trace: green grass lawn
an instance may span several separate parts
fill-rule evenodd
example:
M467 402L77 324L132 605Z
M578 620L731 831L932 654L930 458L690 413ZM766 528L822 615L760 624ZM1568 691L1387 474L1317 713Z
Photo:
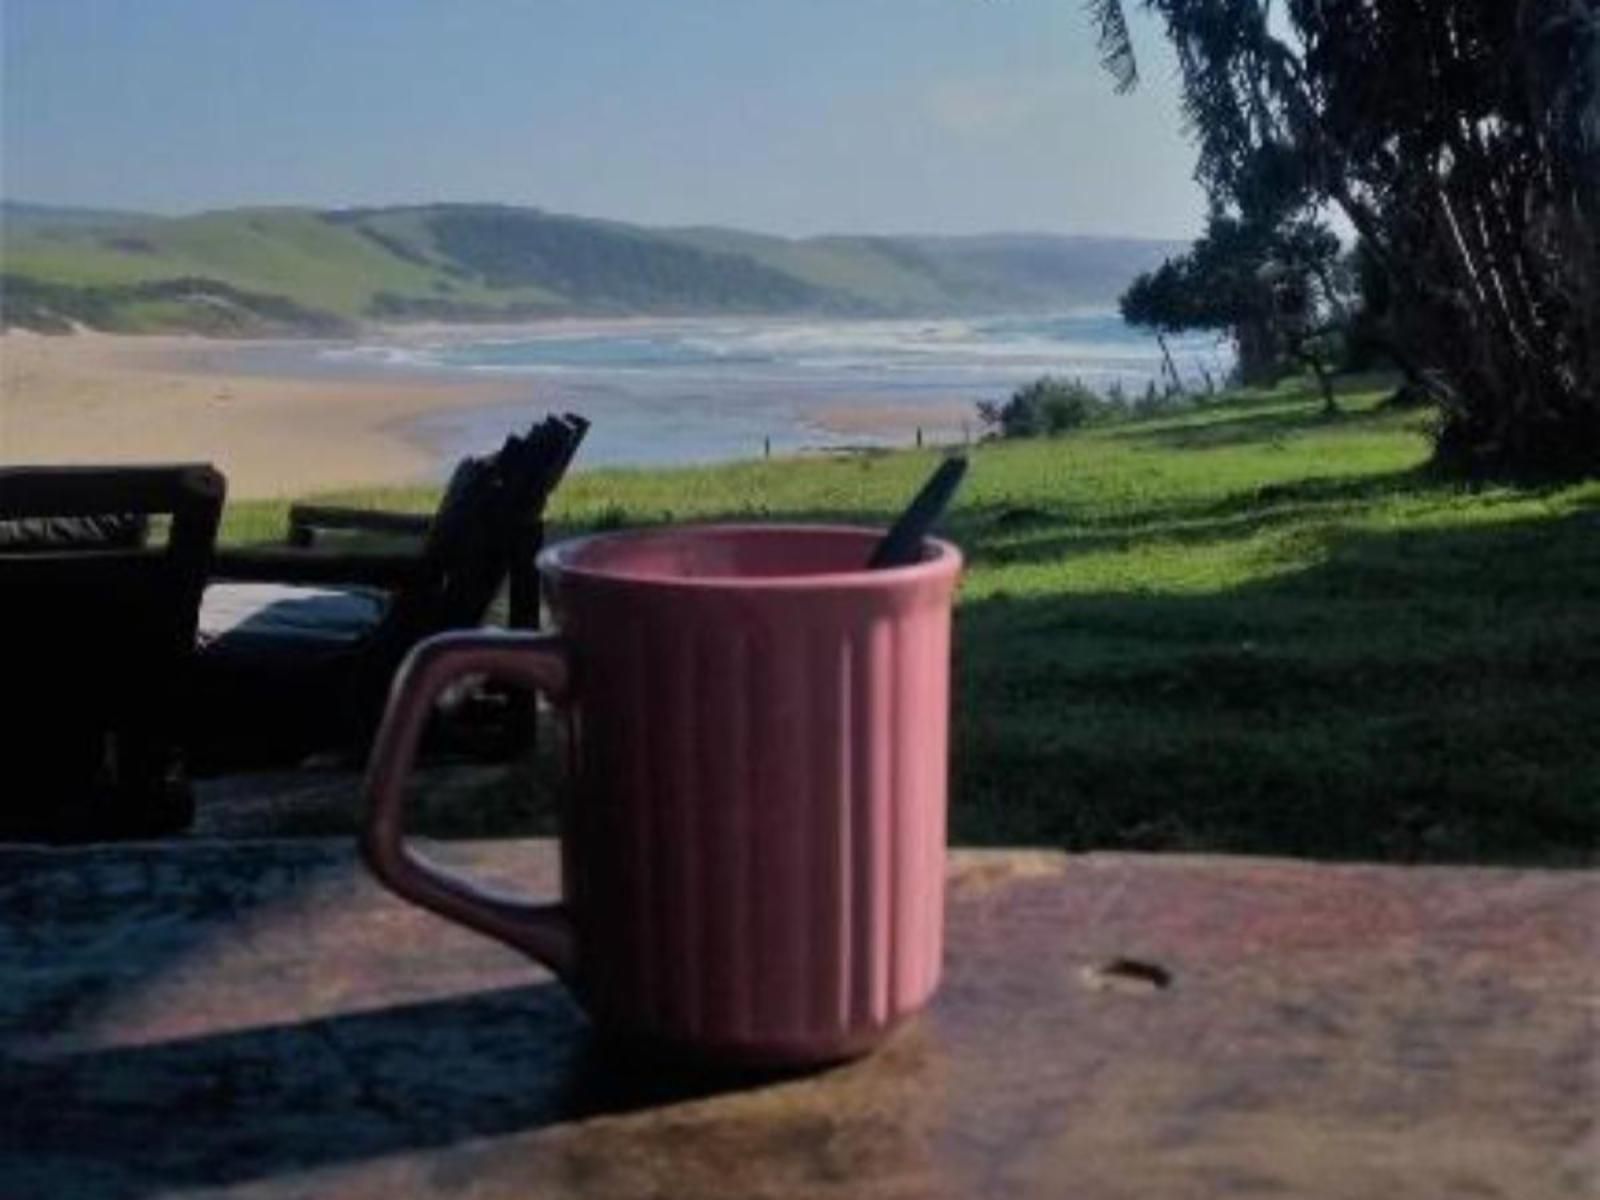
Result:
M1183 416L1099 428L1059 440L981 445L946 530L970 558L957 616L952 835L957 842L1263 853L1408 861L1591 862L1600 830L1600 483L1539 490L1463 489L1430 477L1421 416L1379 410L1383 381L1347 381L1343 417L1329 421L1300 387L1239 395ZM558 531L709 518L885 521L932 467L930 452L839 460L776 461L673 471L595 471L570 478L553 510ZM233 541L266 539L282 529L283 505L230 505L224 536ZM341 498L428 510L434 495L412 491Z

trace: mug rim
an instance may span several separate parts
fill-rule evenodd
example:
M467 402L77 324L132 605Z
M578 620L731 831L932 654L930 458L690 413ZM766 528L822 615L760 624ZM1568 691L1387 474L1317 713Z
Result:
M929 536L924 541L934 552L916 563L893 567L776 575L720 575L678 576L619 572L584 565L573 560L593 544L647 539L669 533L679 534L736 535L750 533L829 534L863 539L870 543L883 536L887 529L839 523L776 522L714 522L688 522L588 534L562 540L541 550L536 559L537 571L556 580L567 578L606 585L693 591L793 591L817 589L879 589L893 585L907 586L958 574L964 561L960 549L945 539Z

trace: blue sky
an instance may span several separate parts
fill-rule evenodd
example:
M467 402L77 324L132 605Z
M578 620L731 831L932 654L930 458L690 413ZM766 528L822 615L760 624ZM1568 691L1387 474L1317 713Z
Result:
M1133 96L1117 96L1098 66L1083 0L2 0L3 72L0 89L0 192L11 199L174 212L272 202L331 206L451 200L497 201L655 224L724 223L779 233L1041 231L1194 236L1204 209L1179 121L1170 55L1150 25L1136 26L1146 80Z

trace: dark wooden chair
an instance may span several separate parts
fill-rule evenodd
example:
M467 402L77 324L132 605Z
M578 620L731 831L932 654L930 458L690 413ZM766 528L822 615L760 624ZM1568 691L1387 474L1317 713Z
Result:
M0 720L0 838L60 841L164 834L188 825L193 809L179 754L183 697L193 664L199 601L211 564L226 481L209 465L115 467L24 467L0 469L0 655L8 700ZM152 524L164 527L165 537L149 537Z
M284 546L219 552L202 607L190 738L191 758L201 772L293 762L319 752L362 753L375 728L393 675L407 652L420 640L442 630L480 625L502 586L509 583L509 624L537 628L540 602L532 561L544 539L543 510L583 438L588 422L571 415L547 419L488 458L464 460L456 469L433 517L321 506L295 506ZM400 538L416 542L412 550L329 550L320 535L332 531L356 532L391 543Z

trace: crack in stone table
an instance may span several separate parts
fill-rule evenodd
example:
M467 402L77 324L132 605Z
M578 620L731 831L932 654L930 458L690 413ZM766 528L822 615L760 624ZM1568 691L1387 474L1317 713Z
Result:
M561 987L519 956L404 905L369 882L346 842L212 842L0 853L0 1197L134 1197L220 1191L239 1196L840 1197L1548 1197L1597 1195L1596 967L1600 957L1600 890L1592 873L1329 865L1253 859L960 851L951 854L945 981L932 1008L871 1058L820 1073L776 1078L695 1078L625 1061L594 1038ZM444 860L534 893L554 891L559 856L548 841L435 845Z

